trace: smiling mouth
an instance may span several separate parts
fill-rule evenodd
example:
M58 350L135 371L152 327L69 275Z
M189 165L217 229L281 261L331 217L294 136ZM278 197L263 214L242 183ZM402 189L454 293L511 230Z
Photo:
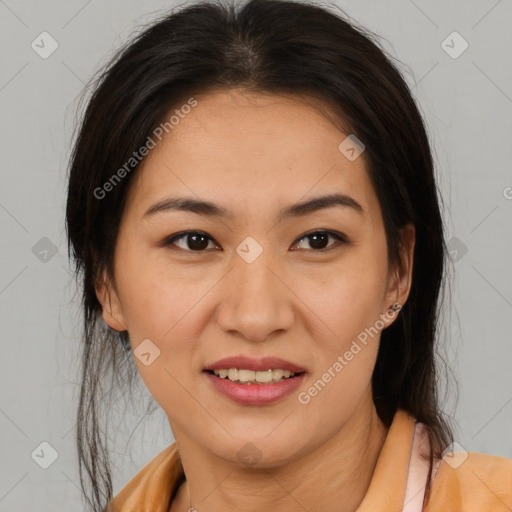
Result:
M227 369L204 370L207 372L221 379L226 379L235 383L249 385L267 385L274 384L295 378L305 373L306 372L292 372L288 370L278 369L271 369L259 371L246 369L231 368Z

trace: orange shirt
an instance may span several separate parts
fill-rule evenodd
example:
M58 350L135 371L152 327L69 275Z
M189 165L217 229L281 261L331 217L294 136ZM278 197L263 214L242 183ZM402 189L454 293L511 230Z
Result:
M427 442L425 429L406 411L398 409L395 415L377 462L368 490L357 512L420 512L428 466L418 455ZM512 459L477 453L465 452L453 457L445 456L442 461L436 461L430 497L423 512L512 512ZM111 505L113 512L168 512L173 496L184 478L184 474L176 444L173 443L157 455L133 477L113 499Z

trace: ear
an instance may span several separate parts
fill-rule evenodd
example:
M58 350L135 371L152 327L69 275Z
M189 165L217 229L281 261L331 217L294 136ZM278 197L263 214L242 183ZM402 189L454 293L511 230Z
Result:
M397 302L403 307L408 298L412 282L412 274L414 259L415 235L415 229L413 224L409 223L400 230L400 241L399 252L400 262L398 266L390 267L389 272L387 289L385 297L384 309L384 313L389 311L392 305ZM390 320L386 324L386 328L390 325L398 315L394 314Z
M102 317L109 327L117 331L126 331L127 329L122 312L121 305L118 295L108 276L106 271L103 271L101 277L97 280L95 287L96 295L102 307Z

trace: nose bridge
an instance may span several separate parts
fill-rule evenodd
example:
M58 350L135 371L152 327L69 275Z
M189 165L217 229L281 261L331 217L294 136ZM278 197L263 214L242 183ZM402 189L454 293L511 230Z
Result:
M252 262L248 262L239 256L234 258L234 276L236 283L235 289L239 290L245 300L250 299L258 301L268 301L274 294L272 289L276 287L275 276L270 270L274 266L268 251L259 256ZM267 293L270 297L266 297Z
M233 255L233 266L229 276L230 282L219 308L217 320L221 328L226 331L236 331L245 338L252 340L264 340L275 330L289 329L293 321L293 306L291 302L291 294L286 287L274 274L279 274L279 266L270 250L264 250L260 244L256 245L255 239L242 242L237 249L237 253Z

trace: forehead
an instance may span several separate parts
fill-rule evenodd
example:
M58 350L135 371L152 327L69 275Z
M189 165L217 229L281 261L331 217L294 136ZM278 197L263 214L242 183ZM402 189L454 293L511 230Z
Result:
M142 163L130 191L131 197L140 210L150 203L180 193L207 200L214 198L216 203L232 206L235 214L251 207L258 212L274 207L276 211L285 205L313 196L328 193L342 193L354 197L371 217L378 204L365 165L364 153L354 160L349 160L339 147L349 134L334 126L321 111L329 107L312 98L255 93L239 89L196 95L197 105L174 119L179 119L150 152ZM181 108L177 104L168 117Z

